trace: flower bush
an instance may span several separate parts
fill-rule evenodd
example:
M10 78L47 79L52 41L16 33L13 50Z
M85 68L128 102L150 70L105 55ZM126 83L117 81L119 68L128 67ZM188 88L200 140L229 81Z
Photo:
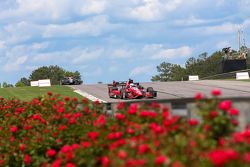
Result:
M0 97L0 166L33 166L54 167L67 166L65 167L84 166L101 166L105 167L112 166L125 166L129 167L138 166L160 166L181 167L190 166L194 167L227 166L250 166L250 130L247 129L241 132L234 131L237 125L237 118L239 111L233 107L231 101L220 101L218 97L222 93L216 89L211 92L212 98L207 98L199 92L195 96L197 109L197 113L201 119L187 118L173 115L167 106L162 106L156 103L148 104L132 104L128 106L120 102L114 115L110 115L103 113L103 106L97 101L93 103L84 98L80 102L77 98L62 97L51 92L42 97L36 98L29 102L23 102L17 99L6 100Z

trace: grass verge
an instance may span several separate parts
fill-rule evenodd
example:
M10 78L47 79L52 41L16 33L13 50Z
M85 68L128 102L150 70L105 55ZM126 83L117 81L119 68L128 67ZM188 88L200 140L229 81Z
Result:
M33 99L34 97L38 97L47 94L48 91L52 92L54 94L59 94L63 96L75 97L81 99L82 97L82 96L74 92L72 88L66 86L62 86L58 85L57 86L45 87L23 87L5 88L1 88L0 91L0 96L5 98L7 99L14 98L14 97L25 101Z

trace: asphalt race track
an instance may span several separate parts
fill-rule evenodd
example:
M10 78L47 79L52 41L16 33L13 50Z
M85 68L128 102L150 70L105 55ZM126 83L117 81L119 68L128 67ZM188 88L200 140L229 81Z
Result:
M242 98L250 98L250 82L244 81L231 81L209 80L202 80L198 81L189 81L167 82L145 82L140 84L146 88L149 87L153 87L157 92L157 98L153 99L137 99L134 101L143 101L148 100L152 101L170 100L193 99L195 94L198 92L202 93L209 97L212 89L217 88L221 90L222 94L221 98L233 99ZM115 103L121 101L132 101L130 100L125 100L109 98L108 93L108 88L106 84L83 84L81 85L76 85L70 86L73 88L82 92L84 92L93 96L108 103Z

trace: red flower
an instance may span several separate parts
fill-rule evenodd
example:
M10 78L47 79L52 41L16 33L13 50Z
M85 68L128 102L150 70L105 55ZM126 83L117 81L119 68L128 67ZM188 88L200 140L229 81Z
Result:
M234 116L238 116L239 114L239 110L235 109L236 108L232 108L228 111L230 115Z
M148 145L146 144L141 144L138 149L139 154L144 154L144 153L149 151L150 149Z
M87 98L82 98L82 103L87 104L88 102Z
M107 136L108 139L112 140L113 139L117 139L121 138L122 134L122 132L112 132L114 133L109 133Z
M93 122L94 126L98 126L99 127L105 125L106 121L105 117L102 113L94 122L94 124Z
M213 89L211 92L212 95L215 96L220 96L221 94L221 90L217 89Z
M244 161L249 164L250 164L250 152L248 152L244 154Z
M198 125L198 121L195 119L191 118L189 121L189 125L191 126L195 126Z
M31 162L31 157L27 154L25 155L24 156L23 160L26 165L29 165Z
M72 149L69 145L65 145L61 148L60 152L65 153L67 153L72 151Z
M125 107L125 103L123 102L119 102L117 106L117 109L120 110L124 108Z
M118 157L121 159L125 159L127 156L127 155L126 151L122 150L121 149L118 153Z
M58 129L60 131L62 131L66 129L68 127L65 125L60 125Z
M125 119L125 115L120 113L116 113L115 115L116 119L120 120L124 120Z
M90 139L92 140L96 140L96 139L99 135L99 133L97 132L88 132L88 134L87 134Z
M51 167L60 167L61 165L61 159L58 159L54 161L51 165Z
M235 132L232 136L233 136L233 139L235 143L240 143L244 141L244 135L243 134L239 132Z
M46 155L49 157L54 157L56 155L56 151L53 149L49 149L48 151L47 149Z
M89 142L81 142L81 146L84 148L86 148L90 147L91 143Z
M66 96L64 98L65 101L69 101L70 99L70 97Z
M74 150L79 148L79 144L75 143L71 145L71 148Z
M231 123L235 126L238 126L239 123L238 120L234 119L231 119Z
M70 118L69 120L69 124L75 124L76 122L74 118Z
M140 117L152 117L153 118L157 116L157 113L156 112L143 110L143 111L140 112Z
M0 158L0 166L3 166L4 164L4 160L1 160ZM1 100L1 99L0 98L0 100Z
M214 118L218 116L218 112L216 111L211 111L209 114L211 118Z
M103 167L107 167L109 163L109 160L107 156L103 156L102 158L101 156L101 163Z
M11 127L10 130L12 133L16 133L18 130L17 126L15 125Z
M26 144L21 143L19 146L20 151L24 152L22 151L24 151L26 146L24 145Z
M68 163L64 166L67 167L74 167L77 166L72 163Z
M57 112L60 113L64 112L65 108L63 107L61 107L57 109Z
M225 144L225 139L224 138L220 138L218 141L218 145L220 146L224 146Z
M156 165L160 165L164 164L167 160L168 158L165 156L161 155L157 157L156 156L155 163Z
M136 114L136 113L138 109L137 105L138 104L134 103L130 105L128 110L128 114Z
M238 158L239 156L239 155L235 150L231 149L224 149L226 150L221 149L217 149L212 151L208 154L208 157L213 165L218 166L223 166L229 162L230 160L234 160Z
M204 98L204 95L201 93L196 93L195 96L195 100L199 101L200 100Z
M79 100L75 97L73 97L72 100L73 102L77 102Z
M48 95L51 96L54 94L51 92L47 92Z
M226 111L230 109L232 104L230 100L225 100L219 103L219 109Z
M127 133L132 134L136 131L132 130L134 129L128 128L126 129Z

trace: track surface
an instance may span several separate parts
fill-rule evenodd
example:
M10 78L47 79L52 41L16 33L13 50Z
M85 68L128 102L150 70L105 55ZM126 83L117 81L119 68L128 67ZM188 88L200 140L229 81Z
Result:
M188 99L193 98L196 93L199 92L204 94L209 97L212 89L217 88L221 90L222 94L221 98L250 98L250 82L242 81L231 81L209 80L201 80L199 81L190 81L168 82L151 82L139 83L146 88L149 87L153 87L157 92L157 98L153 99L147 99L150 100L156 100L154 101L163 100L169 100ZM131 101L129 100L125 100L109 98L108 93L108 89L106 84L96 84L86 85L76 85L70 86L76 90L80 90L107 102L112 103L122 101ZM146 98L142 100L147 100Z

